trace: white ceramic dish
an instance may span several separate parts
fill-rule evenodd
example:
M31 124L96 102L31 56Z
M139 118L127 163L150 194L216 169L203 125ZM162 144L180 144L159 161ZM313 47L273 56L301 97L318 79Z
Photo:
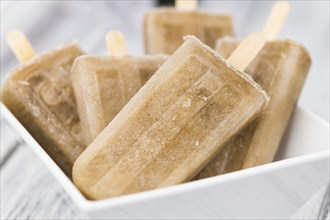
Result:
M271 218L276 219L287 219L322 186L329 180L329 124L311 113L297 107L283 140L275 162L265 165L220 176L160 189L99 201L90 201L86 199L20 123L1 102L1 111L3 115L41 159L79 208L90 217L100 219L104 218L157 219L165 218L204 219L208 218L227 219L238 219L242 218L255 219Z

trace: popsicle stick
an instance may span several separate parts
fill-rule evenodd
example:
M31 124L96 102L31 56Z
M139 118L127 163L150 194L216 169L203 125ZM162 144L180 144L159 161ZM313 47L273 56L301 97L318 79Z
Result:
M178 10L193 11L197 9L197 0L176 0L175 3L175 8Z
M271 40L276 38L280 30L284 23L284 22L288 15L290 10L290 5L288 1L277 1L279 2L275 3L268 18L263 30L263 35L266 40Z
M123 35L120 31L114 30L113 31L109 31L106 35L106 42L108 51L110 55L115 56L123 56L127 55L127 50L125 40Z
M19 30L11 30L7 35L7 42L13 52L18 60L22 63L28 60L36 54L36 53L32 46L30 42L23 32Z
M260 51L263 47L265 44L265 40L262 34L260 33L251 33L249 36L242 41L231 55L227 60L230 63L237 69L240 71L244 71L245 69Z

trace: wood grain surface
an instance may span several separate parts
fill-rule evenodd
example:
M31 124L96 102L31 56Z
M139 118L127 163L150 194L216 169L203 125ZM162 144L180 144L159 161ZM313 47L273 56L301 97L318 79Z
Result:
M7 72L18 64L5 42L5 35L11 28L21 28L30 37L31 41L38 52L48 50L76 38L86 53L93 54L107 54L104 39L105 32L116 27L123 32L127 41L128 50L132 54L143 54L142 18L144 11L154 6L156 2L150 1L46 1L1 1L1 81L3 80ZM0 150L1 200L0 219L83 219L88 217L81 213L39 159L25 144L16 132L1 118L1 146ZM291 1L292 10L280 36L286 38L291 38L303 43L310 52L313 59L313 65L301 97L299 101L301 105L315 113L329 122L329 1ZM201 1L199 8L203 10L224 13L229 13L234 15L237 37L241 39L250 32L261 30L268 13L274 1Z

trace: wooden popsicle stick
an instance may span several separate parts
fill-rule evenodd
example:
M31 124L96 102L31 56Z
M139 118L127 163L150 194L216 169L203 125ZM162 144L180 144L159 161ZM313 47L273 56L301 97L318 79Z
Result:
M127 55L127 50L125 41L124 37L120 31L114 30L113 31L109 31L106 35L106 42L108 51L110 55L115 56L123 56Z
M290 10L290 5L288 1L279 1L274 4L274 5L268 18L263 30L263 35L266 40L271 40L276 38L280 30L284 23L284 22L288 15Z
M23 32L19 30L11 30L7 35L7 42L13 52L18 60L22 63L28 60L35 55L36 55L36 53L32 46L30 42Z
M265 40L262 34L260 33L251 33L249 36L242 41L231 55L227 60L230 63L237 69L240 71L244 71L246 68L255 57L258 54L265 44Z
M198 4L197 0L175 0L175 7L177 10L192 11L196 10L197 8L197 2Z

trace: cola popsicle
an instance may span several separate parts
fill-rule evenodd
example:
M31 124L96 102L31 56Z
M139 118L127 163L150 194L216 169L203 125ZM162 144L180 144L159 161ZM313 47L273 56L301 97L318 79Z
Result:
M300 44L291 40L276 40L265 43L266 45L246 70L261 87L266 90L270 97L270 101L265 110L263 115L257 119L236 137L230 141L228 145L210 162L196 178L198 179L213 176L267 163L272 162L275 156L284 132L302 89L303 85L311 64L311 59L305 48ZM224 38L217 42L216 50L225 57L229 56L239 43L236 39Z
M71 73L72 80L78 107L78 111L81 123L81 127L86 145L90 144L103 129L117 114L123 107L159 68L168 57L167 55L156 55L134 56L127 55L127 51L123 35L118 31L110 31L106 36L107 46L111 56L82 56L76 59L73 65Z
M145 45L146 53L151 54L156 54L160 53L171 54L183 43L182 37L186 35L194 35L205 43L213 48L217 39L220 37L233 35L233 28L232 19L230 16L215 14L193 10L184 10L176 8L160 8L146 12L144 16L144 27ZM184 3L187 1L181 1Z
M70 178L73 164L75 160L85 148L80 133L80 125L74 96L70 78L70 70L74 59L83 53L76 44L69 44L62 47L41 55L36 55L13 70L7 75L2 87L2 93L1 100L44 149ZM18 36L23 36L19 32ZM19 41L14 45L19 45Z
M83 134L86 145L90 144L103 129L117 114L125 105L158 69L162 63L166 60L167 56L163 55L159 55L131 56L127 55L119 58L112 56L82 56L76 59L73 66L71 75L73 82Z
M73 173L73 180L77 187L90 199L101 199L163 187L188 181L198 173L221 149L224 144L256 117L266 104L268 96L249 76L237 70L214 51L193 36L185 37L185 42L160 68L129 102L115 118L87 148L74 164Z

